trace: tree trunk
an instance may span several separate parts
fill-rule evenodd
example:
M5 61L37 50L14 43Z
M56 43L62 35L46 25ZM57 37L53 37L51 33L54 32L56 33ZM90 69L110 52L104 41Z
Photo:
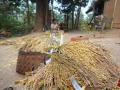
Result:
M78 14L77 16L78 12L75 16L75 21L74 28L77 29L77 21L78 19L77 18Z
M27 22L28 26L30 23L30 13L29 4L29 0L26 0L27 10Z
M43 30L44 18L44 0L36 0L36 12L35 23L34 32L38 31L42 31Z
M64 14L64 23L67 23L67 16L68 15Z
M47 25L48 20L47 22L48 18L48 2L46 0L45 6L46 4L45 11L45 25Z
M54 15L53 6L54 0L51 0L52 12L51 11L52 21L54 19Z
M64 17L64 22L66 26L66 28L64 29L68 30L68 22L69 18L68 14L65 14Z
M68 31L68 27L69 19L69 15L67 13L67 29Z
M80 5L77 11L77 15L76 22L76 29L80 28L79 27L80 14L81 8Z
M72 11L72 30L74 30L74 11Z
M45 25L49 26L48 25L48 19L49 15L48 17L49 10L49 7L48 2L49 4L48 0L45 0Z

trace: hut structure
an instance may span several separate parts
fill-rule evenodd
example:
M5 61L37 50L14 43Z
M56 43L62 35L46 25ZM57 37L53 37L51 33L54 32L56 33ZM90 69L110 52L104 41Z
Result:
M106 18L107 19L110 21L111 27L112 28L120 28L120 9L119 11L120 7L120 0L109 0L109 1L105 3L104 7L104 11L103 14Z
M119 11L120 7L120 0L93 0L93 2L90 7L87 11L86 13L88 13L92 11L94 11L94 16L103 15L104 16L104 20L107 26L109 25L111 28L120 28L120 9Z

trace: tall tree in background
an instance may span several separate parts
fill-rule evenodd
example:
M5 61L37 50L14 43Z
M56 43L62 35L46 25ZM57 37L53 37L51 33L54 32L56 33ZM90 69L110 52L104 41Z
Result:
M36 32L37 31L42 31L44 26L47 21L48 20L44 18L47 18L48 10L48 0L36 0L36 10L35 23L34 31Z
M76 13L77 12L76 18L75 23L76 21L75 25L75 29L78 29L79 27L80 19L81 7L85 7L89 1L90 0L76 0L77 9Z
M45 1L41 0L36 0L36 10L35 23L34 31L42 31L43 27L43 11L44 13L43 9L44 11L44 6L43 2Z
M71 14L72 16L72 31L74 28L74 10L73 9Z
M81 10L81 7L79 6L76 12L77 12L75 20L75 27L73 28L78 29L79 27L79 23Z
M18 24L16 23L17 17L17 13L19 10L19 8L18 8L20 5L20 0L0 0L0 29L3 29L8 30L6 29L11 30L9 29L14 27L12 26L15 24Z
M72 17L72 29L74 29L74 27L78 27L79 23L79 19L80 15L81 7L85 7L87 4L89 0L62 0L63 1L61 2L61 0L60 0L57 1L63 3L62 4L63 9L62 7L63 14L64 13L71 13ZM75 16L74 12L77 12L76 16L77 14L76 19L76 21L74 17L75 17L74 14ZM76 9L75 8L77 7L77 11L75 11ZM75 22L74 23L74 21L75 21ZM76 24L76 25L75 26L75 24Z
M14 15L18 16L18 14L17 10L20 11L17 9L20 9L21 14L20 12L19 16L21 15L25 17L25 23L23 23L29 26L30 26L31 21L30 17L31 19L31 14L34 14L32 13L31 12L31 4L29 2L31 1L32 3L36 3L36 10L35 21L35 25L33 31L42 31L44 26L44 25L48 25L48 17L49 17L48 15L49 11L48 13L49 7L49 2L52 1L50 2L56 1L54 0L1 0L0 2L2 2L2 4L0 6L0 13L3 14L5 13L6 15L6 12L9 17L10 13L12 17ZM61 3L62 9L61 7L61 11L67 15L67 20L66 18L67 25L69 20L68 16L71 14L72 18L71 21L72 19L72 26L74 26L75 22L74 13L76 13L75 8L79 6L79 7L86 6L86 4L88 0L56 0L57 1L60 3ZM80 8L78 8L77 12L78 12L76 20L76 24L78 25L79 20ZM24 4L23 6L21 5L20 7L20 4ZM26 12L23 11L27 10L26 11ZM23 9L20 8L25 8ZM2 23L1 21L0 23Z
M29 26L30 22L30 11L29 0L26 0L27 12L27 23Z

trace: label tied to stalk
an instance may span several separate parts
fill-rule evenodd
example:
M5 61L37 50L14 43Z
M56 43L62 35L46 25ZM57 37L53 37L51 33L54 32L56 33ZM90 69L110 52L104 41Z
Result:
M50 39L51 37L53 41L55 40L55 41L59 42L60 46L59 44L60 47L64 42L63 37L63 33L61 33L61 38L59 40L55 35L55 33L51 33L50 35ZM58 51L56 50L52 48L52 50L51 48L48 52L48 54L51 54ZM52 61L50 57L48 60L45 60L45 64L48 64ZM53 43L54 43L54 42L53 42Z
M45 64L47 64L51 62L51 58L47 59L49 60L45 60ZM50 54L51 54L55 51L52 49L49 49L51 50L47 52Z
M72 84L72 86L73 86L75 90L82 90L82 89L73 76L72 78L71 76L70 80Z
M49 64L51 62L51 58L45 61L47 62L44 63Z

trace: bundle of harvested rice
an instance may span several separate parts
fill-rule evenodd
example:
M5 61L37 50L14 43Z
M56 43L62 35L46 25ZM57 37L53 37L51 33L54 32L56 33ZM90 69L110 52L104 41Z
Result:
M50 33L44 33L40 36L39 36L35 37L37 36L27 39L25 44L20 48L20 51L29 52L36 52L45 53L46 51L45 50L50 47L52 46L53 47L59 46L57 45L60 43L52 41L55 40L50 37ZM57 34L58 38L60 35L58 32Z
M108 51L107 51L102 47L98 45L92 44L94 43L84 42L72 42L65 44L60 47L59 49L59 53L61 53L61 54L70 58L79 65L79 67L81 71L81 73L83 73L86 78L89 77L88 80L92 83L94 84L91 86L106 87L104 86L111 87L112 87L118 78L119 78L120 74L119 67L115 65L115 63L113 62L111 57Z
M40 33L32 33L33 34L25 35L26 36L18 37L14 39L15 38L5 39L5 40L0 40L0 45L14 45L14 46L17 46L19 48L23 47L23 44L25 46L25 44L29 44L29 43L36 42L37 43L36 41L42 41L45 42L47 38L48 39L49 38L50 39L50 34L52 34L50 32L44 32L42 33L41 31ZM60 38L60 34L61 34L61 32L56 32L56 35L57 37ZM44 39L45 39L45 40ZM35 41L34 41L35 40Z
M82 86L99 87L103 89L107 87L108 88L113 89L111 88L115 87L115 82L119 76L119 71L117 66L113 63L112 62L110 56L107 51L100 47L91 43L87 42L70 42L68 43L63 45L58 48L58 52L54 53L51 57L52 61L44 67L40 69L38 69L34 75L26 78L26 79L19 81L25 84L25 90L74 90L74 88L70 79L71 77L75 77L74 78L79 85Z
M50 46L54 47L59 45L59 42L55 40L57 39L55 38L59 38L60 34L59 31L57 34L57 31L54 35L54 33L47 32L49 33L43 33L36 36L31 36L28 38L22 38L25 40L22 40L27 42L20 48L18 59L17 61L16 72L18 72L20 74L25 74L25 72L29 72L33 70L37 69L40 64L41 63L45 63L45 60L43 60L47 58L46 52L47 54L48 50L47 48L52 47ZM54 36L54 37L51 35L52 33Z

